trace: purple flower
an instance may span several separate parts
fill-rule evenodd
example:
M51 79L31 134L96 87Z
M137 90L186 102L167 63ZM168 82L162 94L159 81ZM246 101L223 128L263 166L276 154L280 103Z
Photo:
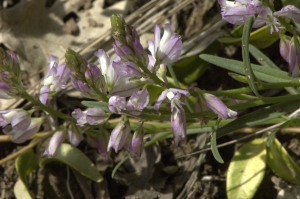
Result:
M9 132L2 131L10 135L12 135L12 141L15 143L22 143L29 139L29 138L35 134L39 131L40 127L44 120L43 118L35 118L31 119L31 122L28 128L24 130L17 130L13 129Z
M278 26L280 25L276 17L273 16L273 13L270 8L264 5L261 1L257 0L238 0L234 1L218 0L219 5L220 3L221 9L221 14L223 19L232 24L239 25L240 25L244 24L248 16L257 14L258 15L253 25L254 29L262 26L266 24L271 26L271 33L272 33L274 29L278 32Z
M154 106L154 108L157 112L161 104L165 99L167 96L169 100L172 100L176 94L181 94L187 96L189 96L190 95L188 91L180 89L179 89L172 88L168 89L162 92L160 96L158 98Z
M70 69L66 67L65 63L64 65L58 66L58 58L52 55L49 56L48 72L43 82L43 85L40 90L40 94L39 98L42 103L46 105L48 98L52 96L61 89L65 89L66 84L70 77Z
M110 96L114 96L114 95L123 97L127 97L131 95L133 91L138 91L141 86L141 85L133 81L131 81L129 77L125 76L121 76L117 73L112 65L113 62L117 63L121 61L119 57L115 57L111 62L110 60L106 53L101 49L100 49L93 54L98 57L98 60L101 66L101 70L103 75L104 75L106 86Z
M105 158L106 162L108 159L107 144L109 140L109 134L105 129L101 128L101 130L97 131L88 131L86 132L87 138L87 143L93 148L97 149L98 153Z
M143 122L134 133L132 138L131 143L129 147L131 157L141 157L142 152L144 147L144 131L143 126L142 128Z
M68 128L67 135L67 139L71 144L73 146L78 146L80 142L84 139L83 135L78 131L78 128L73 125L70 125Z
M98 108L89 108L88 110L87 108L86 115L86 119L87 123L89 123L91 125L95 125L104 123L107 119L107 115L106 114L102 109Z
M130 113L134 115L140 115L140 114L144 108L148 105L149 101L149 94L146 88L143 88L142 90L135 92L132 95L129 99L127 104L127 108Z
M281 36L280 41L280 53L283 58L289 63L289 72L292 73L292 77L297 78L295 77L299 77L300 71L300 43L298 38L295 34L292 38L286 37L288 36Z
M106 113L101 109L99 108L89 108L85 111L81 111L81 109L75 109L72 113L72 117L76 119L77 121L77 125L82 126L87 123L91 125L94 125L101 124L106 121L107 117Z
M300 23L300 10L294 6L292 5L286 5L288 6L284 6L280 11L274 12L274 15L278 17L283 16L288 17L286 18L293 19L296 23Z
M13 117L11 121L12 128L16 130L21 131L28 128L31 122L31 113L33 112L19 111L21 112L17 112Z
M122 118L122 119L119 123L113 130L111 133L107 149L108 152L112 147L114 149L116 153L125 146L127 138L131 130L130 127L128 120Z
M46 157L51 158L57 155L58 150L61 145L65 139L66 135L65 136L66 132L64 130L60 130L56 132L55 132L51 138L50 139L47 149L44 151L43 156L48 156Z
M32 111L25 111L21 109L12 109L14 110L10 110L0 111L0 126L4 127L8 125L9 124L11 124L12 130L17 131L23 131L28 128L31 122L31 115Z
M120 114L122 110L126 110L126 101L125 97L115 96L111 96L109 99L108 106L109 110L113 113L117 113Z
M112 62L112 67L113 65L114 70L117 74L118 75L122 77L131 77L140 78L142 75L140 68L133 63L131 62L124 62L120 60L118 61L116 61Z
M226 107L226 105L217 97L211 94L208 94L206 93L202 95L202 99L204 100L206 106L210 109L216 114L217 114L219 118L226 119L234 117L237 115L237 112L234 111Z
M171 103L171 112L172 112L170 121L172 129L175 145L178 146L179 142L179 141L183 140L186 136L186 119L184 110L181 104L185 104L181 101L181 95L189 96L189 92L185 90L171 88L162 92L154 106L154 108L156 111L158 110L160 105L165 98L169 98L168 99Z
M87 123L86 118L86 112L83 112L81 109L77 108L78 109L74 109L74 111L72 113L72 117L76 119L77 123L77 125L82 126Z
M12 110L6 110L0 111L0 125L1 127L5 127L6 125L10 124L12 120L14 115L18 113L19 110L20 112L20 109L16 109Z
M149 48L148 48L152 55L156 60L159 64L166 64L174 62L180 56L182 48L182 41L180 36L175 34L171 29L171 28L170 24L166 24L164 28L164 33L162 38L160 38L160 28L156 25L154 29L154 42L150 40L148 42Z
M171 125L175 144L177 147L180 141L185 139L186 135L186 120L185 113L181 105L180 104L176 104L176 101L173 106L171 117Z

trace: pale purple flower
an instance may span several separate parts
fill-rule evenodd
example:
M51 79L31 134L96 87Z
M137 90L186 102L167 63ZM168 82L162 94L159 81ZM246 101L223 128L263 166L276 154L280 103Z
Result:
M300 23L300 10L294 6L292 5L286 5L288 6L284 6L280 11L274 12L274 15L278 17L283 16L284 16L295 21L296 23Z
M140 115L140 114L144 108L148 105L149 101L149 94L146 88L143 88L142 90L135 92L132 95L129 99L127 105L127 109L131 114L136 115Z
M166 24L164 28L164 33L162 39L160 36L160 32L161 32L160 28L156 25L155 24L154 33L154 42L150 40L148 42L149 48L148 48L152 55L156 60L159 64L164 64L173 63L180 56L182 49L182 41L181 37L172 31L171 28L170 24Z
M95 125L104 123L107 119L107 115L106 114L102 109L98 108L89 108L88 110L87 108L86 115L86 119L87 123L89 123L91 125Z
M234 1L218 0L219 5L220 3L221 9L221 14L223 19L232 24L239 25L240 25L244 24L248 16L257 14L257 17L253 25L254 28L258 28L264 25L270 26L271 28L271 35L274 30L278 33L278 26L280 25L277 19L273 14L273 13L270 8L264 5L261 1L257 0L238 0Z
M124 62L121 60L117 61L112 62L112 67L113 65L114 70L117 74L118 75L122 77L131 77L140 78L142 75L140 68L133 63L131 62Z
M21 109L12 109L14 110L10 110L0 111L0 126L5 127L9 124L11 124L12 129L10 130L17 131L22 131L26 130L29 126L31 122L31 115L32 111L25 111ZM4 128L4 132L6 131Z
M87 143L93 148L97 149L97 151L100 155L104 157L107 162L108 158L107 144L109 140L109 134L105 129L101 128L101 130L97 131L90 131L86 132L87 138Z
M203 99L206 106L210 109L216 114L217 114L219 118L226 119L234 117L237 115L237 112L234 111L228 108L227 107L219 98L211 94L206 93L202 95L202 99Z
M78 146L80 142L84 139L83 135L78 131L78 128L73 125L70 125L68 128L67 135L67 139L71 144L73 146Z
M119 76L112 65L112 61L117 63L121 61L120 57L116 57L111 61L105 52L101 49L100 49L93 54L98 57L98 60L101 66L100 68L105 79L106 86L110 96L114 96L114 95L123 97L127 97L131 95L134 91L136 91L140 89L141 85L133 81L130 81L130 78L126 76Z
M44 120L43 118L34 118L30 120L32 121L31 122L28 128L24 130L17 130L13 129L9 132L6 132L7 134L12 135L12 142L17 143L22 143L29 139L29 138L35 134L39 131L40 127Z
M66 84L70 77L70 70L65 64L58 66L58 58L50 54L49 59L48 68L48 72L43 82L43 85L40 90L40 94L39 98L42 103L46 104L48 99L57 92L61 89L65 89Z
M116 127L112 130L109 141L107 149L108 152L112 147L114 149L116 153L125 146L126 142L128 136L131 131L130 126L128 120L122 119Z
M82 126L87 123L86 118L86 112L84 112L79 108L75 109L74 110L72 113L72 117L76 119L77 123L77 125Z
M175 145L178 146L179 142L179 141L183 140L186 136L186 119L184 110L181 104L185 104L181 101L181 95L190 96L189 92L185 90L171 88L162 92L154 106L154 109L157 111L163 100L166 98L171 102L171 117L170 121L172 129Z
M24 111L20 111L16 113L13 117L11 121L11 125L13 129L20 131L28 128L31 122L31 112Z
M171 88L169 89L168 89L162 92L160 96L158 98L154 106L154 108L157 112L159 108L159 107L163 101L164 101L167 96L169 100L172 100L176 94L181 94L187 96L189 96L190 95L188 91L186 90Z
M50 139L48 146L45 151L44 150L43 156L47 156L49 158L55 157L57 155L58 151L59 148L64 141L66 136L66 132L63 130L59 130L54 133Z
M292 77L297 78L295 77L299 77L300 73L300 43L298 38L295 34L292 38L286 37L288 36L281 36L280 41L280 51L281 55L289 64L289 72L292 73Z
M120 114L122 110L126 110L126 99L125 97L115 96L111 96L109 99L108 106L109 110L113 113L117 113Z
M129 149L131 157L141 157L142 152L144 147L144 130L142 126L143 125L142 123L134 133L129 148Z
M174 140L175 145L178 146L178 145L180 141L185 139L186 135L186 119L184 110L180 104L178 104L174 103L171 116L171 121L170 121L172 129Z
M77 123L77 125L82 126L87 123L91 125L94 125L101 124L107 120L107 116L105 112L102 109L98 108L94 107L96 108L89 108L85 111L80 111L82 110L78 108L73 110L72 115L72 117L76 119Z
M1 127L5 127L6 125L10 124L12 120L14 115L18 113L18 112L23 110L18 109L14 109L12 110L6 110L0 111L0 125Z

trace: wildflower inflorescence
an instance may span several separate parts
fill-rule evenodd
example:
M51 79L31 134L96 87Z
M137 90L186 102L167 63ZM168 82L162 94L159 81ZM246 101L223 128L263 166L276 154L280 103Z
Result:
M50 101L55 94L66 87L67 82L70 81L72 86L86 97L102 103L98 106L94 106L84 110L77 108L72 112L71 117L63 117L68 119L63 126L55 130L43 155L50 157L56 156L60 144L66 140L76 147L86 136L88 144L95 149L107 160L111 147L116 153L123 148L129 151L131 157L140 157L144 146L144 135L149 132L143 127L148 120L153 120L153 116L159 118L160 112L164 103L163 111L170 117L170 127L172 131L176 147L181 140L185 139L187 130L186 113L186 102L191 94L187 89L177 88L168 82L167 73L167 64L171 64L177 60L182 50L182 38L172 31L170 24L165 24L161 38L161 30L157 24L154 28L154 40L149 42L148 52L141 44L138 33L135 28L129 25L118 15L113 15L111 19L112 35L115 40L112 45L117 56L111 59L104 50L100 49L93 54L98 58L98 64L90 63L79 54L69 48L65 54L66 63L58 66L58 58L52 55L49 56L48 72L42 83L39 94L39 99L34 104L39 105L43 108L50 106ZM0 112L0 124L4 129L5 133L13 136L13 141L17 143L23 142L38 131L44 118L30 118L33 110L27 111L16 109ZM16 56L5 52L1 49L0 94L1 98L15 97L24 91L21 86L20 70ZM236 116L237 113L227 108L217 96L203 94L201 98L203 103L221 118L225 119ZM112 114L120 116L120 121L110 133L106 130L105 125ZM131 117L141 119L138 126L135 130L130 124ZM149 90L150 85L159 87L161 94L152 94ZM52 111L48 107L46 111ZM150 105L155 102L153 107ZM151 115L152 119L147 117Z
M283 58L288 62L289 66L289 71L292 75L292 77L299 77L300 73L300 60L299 55L300 51L299 42L299 31L297 31L297 26L290 27L290 24L286 25L286 20L291 20L295 23L300 23L300 10L293 5L285 5L282 9L278 11L274 11L273 5L273 0L238 0L232 1L222 0L218 0L221 7L222 18L231 24L240 25L244 24L248 16L253 15L257 15L256 19L253 24L253 28L258 28L265 25L270 27L270 31L271 35L274 31L279 34L280 40L280 52ZM284 34L287 29L293 36L292 38Z

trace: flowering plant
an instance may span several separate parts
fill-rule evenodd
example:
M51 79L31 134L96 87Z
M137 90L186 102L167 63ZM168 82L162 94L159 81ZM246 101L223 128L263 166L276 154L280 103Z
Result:
M121 150L125 150L128 154L124 161L130 157L138 160L143 154L144 148L162 139L173 137L174 146L178 146L188 138L189 134L210 132L210 147L214 156L218 162L224 162L219 152L216 139L244 127L259 125L276 118L282 120L281 116L298 108L300 95L299 90L291 87L298 87L300 55L299 32L296 24L300 22L300 10L294 6L288 4L279 11L274 10L273 1L245 0L228 1L218 0L221 10L221 14L224 20L235 25L244 25L242 42L243 62L203 54L199 57L206 61L235 72L231 76L237 80L248 85L242 88L220 91L206 91L194 86L188 86L178 80L179 74L175 72L174 65L181 55L184 44L181 37L173 31L169 23L162 28L157 25L154 26L154 39L148 41L148 49L141 45L138 32L119 15L111 15L111 32L114 40L112 46L116 55L111 56L101 48L93 52L97 63L89 62L85 57L71 49L67 49L65 55L65 63L59 65L58 59L53 55L49 56L48 71L39 89L38 97L30 95L22 84L18 60L15 54L6 52L0 48L0 98L5 99L21 97L35 105L29 110L17 109L0 111L0 124L5 134L10 135L14 143L22 143L34 138L35 143L43 142L47 143L42 155L44 157L38 164L43 165L51 159L57 159L80 171L83 175L97 182L101 181L102 177L87 157L77 147L81 142L85 141L101 155L105 161L109 161L113 152L117 153ZM249 36L252 28L258 28L265 25L270 28L270 34L278 34L280 39L280 53L282 57L289 65L289 74L276 68L272 62L263 63L266 67L261 67L250 63L249 51L256 58L268 60L255 46L249 45ZM54 108L51 103L59 91L66 88L68 83L88 100L81 101L85 108L77 107L70 113L65 113ZM61 119L61 123L56 125L51 124L53 131L45 134L38 133L44 121L53 117ZM290 93L286 96L274 97L264 96L261 91L274 88L284 88ZM237 118L239 110L261 105L265 107L257 111L251 112ZM42 110L46 116L32 118L33 113L38 110ZM296 114L290 116L288 120L281 121L281 125L295 118ZM113 174L119 168L120 164L115 167Z

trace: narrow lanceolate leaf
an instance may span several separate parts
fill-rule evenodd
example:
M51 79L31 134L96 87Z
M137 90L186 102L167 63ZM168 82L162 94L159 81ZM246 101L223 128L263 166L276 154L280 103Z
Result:
M242 45L242 53L245 70L245 72L246 78L250 88L257 97L260 97L260 95L258 92L256 84L256 78L253 72L250 61L249 50L249 40L251 29L255 19L255 16L253 15L249 15L251 16L248 16L245 23L243 32Z
M290 156L285 149L277 139L276 138L271 142L270 147L267 147L267 163L268 165L274 173L283 179L291 183L298 185L300 185L300 169L298 166Z
M280 68L274 64L275 63L271 60L267 56L254 46L250 44L249 46L249 50L252 55L261 65L266 67L275 69L280 70ZM295 89L296 88L292 88L288 87L290 88L284 88L291 94L298 94L300 93L299 90Z
M279 37L277 33L275 32L272 33L274 34L270 34L270 28L266 28L265 26L253 31L250 35L250 43L260 49L262 49L267 47L271 45L279 39ZM239 26L239 27L231 32L232 37L225 37L218 39L219 42L227 44L235 44L240 45L242 40L241 34L243 26Z
M244 127L248 127L255 126L261 124L261 123L272 119L277 118L299 108L300 104L299 100L296 101L284 102L263 108L240 117L226 125L222 127L217 130L217 138L221 137L231 132Z
M289 82L296 81L289 73L275 69L267 67L262 67L261 65L251 64L252 69L257 79L259 79L265 82L272 83ZM229 70L233 72L245 75L244 65L243 62L230 59L222 58L217 56L204 54L200 54L200 58L208 62Z
M64 143L63 143L58 150L58 152L56 156L52 158L46 158L41 161L40 165L42 166L52 161L60 161L81 173L83 175L92 180L96 182L101 182L103 179L102 175L99 173L95 166L91 161L83 152L76 148L71 146L71 145Z
M218 150L216 140L216 133L215 130L212 134L211 141L211 147L212 153L215 159L220 163L224 163L224 161L221 156Z
M226 184L227 195L228 199L246 198L249 199L253 197L261 183L263 179L265 174L266 162L266 149L265 138L259 138L245 144L238 150L236 152L229 166L227 175Z
M18 157L15 162L15 166L19 176L25 185L27 185L27 177L37 166L38 168L38 161L39 159L37 155L31 150L24 153L19 156Z

